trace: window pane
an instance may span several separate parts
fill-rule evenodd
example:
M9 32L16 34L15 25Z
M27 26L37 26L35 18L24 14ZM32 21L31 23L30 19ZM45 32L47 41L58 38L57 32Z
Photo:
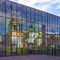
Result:
M0 17L0 56L4 56L5 54L5 18L4 17Z
M6 1L7 0L0 0L0 16L5 16L6 8L6 3L5 5Z
M7 0L6 3L6 17L11 18L12 9L12 5L10 1Z

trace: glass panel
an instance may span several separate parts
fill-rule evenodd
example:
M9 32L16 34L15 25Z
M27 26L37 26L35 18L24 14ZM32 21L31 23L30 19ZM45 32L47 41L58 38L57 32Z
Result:
M41 25L43 23L43 19L42 12L39 11L38 13L39 13L38 17L38 21Z
M18 20L19 22L17 34L17 54L20 55L22 54L21 50L22 51L21 49L23 48L23 21L22 20Z
M5 18L4 17L0 17L0 56L5 56Z
M43 17L43 24L46 25L47 25L48 19L47 21L48 16L47 18L47 13L44 12L42 13Z
M22 15L21 10L21 5L19 4L17 4L16 10L17 8L16 12L17 11L16 15L17 13L17 19L21 19L21 13Z
M5 16L6 8L6 3L5 5L6 1L7 0L0 0L0 16Z
M30 12L31 12L30 16L30 20L31 22L35 22L34 17L34 9L31 9Z
M5 34L5 18L4 17L0 17L0 34L3 34L1 35Z
M38 11L36 10L34 10L34 17L35 23L38 23L39 22L38 17Z
M32 48L33 47L34 43L34 38L35 28L34 23L30 23L29 26L29 31L28 29L29 34L28 43L32 45L32 47L29 48Z
M10 23L11 19L7 18L6 19L6 55L11 55L11 41L12 43L11 33L10 29L11 29Z
M10 1L7 0L6 3L6 17L11 18L12 9L12 5Z
M16 9L17 11L16 7L16 3L12 2L12 17L16 18Z
M31 8L27 7L26 17L27 19L25 20L30 21L30 9Z
M59 55L60 57L60 17L57 17L56 22L58 23L57 26L57 32L58 34L57 33L56 45L56 55Z
M22 15L21 13L21 18L24 20L26 20L27 16L26 18L26 7L22 5L21 7L21 11Z

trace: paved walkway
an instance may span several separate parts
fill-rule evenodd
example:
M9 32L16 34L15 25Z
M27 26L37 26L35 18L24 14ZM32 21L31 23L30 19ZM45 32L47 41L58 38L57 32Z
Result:
M4 57L0 57L0 60L60 60L60 56L55 56L43 55L28 55L26 56L16 56Z

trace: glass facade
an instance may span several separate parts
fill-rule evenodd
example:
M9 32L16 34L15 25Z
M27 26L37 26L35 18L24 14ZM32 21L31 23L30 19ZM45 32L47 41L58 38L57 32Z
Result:
M22 5L17 3L6 0L2 0L1 2L0 0L0 56L9 56L18 55L33 54L43 54L56 55L60 55L59 52L60 54L60 17L54 15L41 11L31 8L27 6Z

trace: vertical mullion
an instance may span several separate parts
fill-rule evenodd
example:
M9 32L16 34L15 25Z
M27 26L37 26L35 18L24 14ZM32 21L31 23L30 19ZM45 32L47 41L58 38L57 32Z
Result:
M18 49L17 51L18 47L17 48L18 44L18 41L17 30L16 33L17 40L16 49L16 56L17 54L17 53ZM17 4L15 2L16 6L16 19L18 22L17 17Z
M6 55L6 0L5 1L5 57Z
M23 23L22 20L23 22L22 15L22 4L21 7L21 23ZM21 56L23 52L22 49L21 47L21 49ZM22 31L23 29L23 25L22 28L21 32L24 32Z
M39 12L38 14L38 35L39 37ZM38 55L39 53L39 45L38 47ZM40 38L38 38L38 39L39 39Z
M28 21L27 21L27 8L26 8L26 30L28 35L28 27L27 27L27 23ZM26 42L27 42L27 36L26 36ZM28 54L28 49L27 49L27 54ZM27 47L28 48L28 47Z
M58 27L60 28L59 25L57 26L57 32L58 32ZM60 20L58 16L57 20ZM57 40L59 40L59 38L57 37ZM57 35L60 36L60 33ZM58 50L57 50L57 54L60 55L58 54ZM59 23L59 22L58 22ZM59 41L58 41L59 42Z
M38 14L38 20L37 27L38 25L37 30L39 36L39 12ZM36 49L38 50L37 52L39 55L39 47ZM38 43L37 40L36 42ZM38 39L39 39L39 38L38 37Z
M52 45L52 54L51 54L53 57L53 34L54 36L53 31L53 15L52 18L52 43L51 41Z
M60 41L57 40L59 40L60 32L57 36L56 44ZM59 25L59 21L58 23L59 19L57 18L58 25L57 26L57 31L58 33L58 28L60 28ZM58 52L57 48L59 47L56 46L56 55L59 55Z
M27 7L26 9L26 35L27 33ZM27 48L26 46L26 55L28 53ZM26 42L27 40L27 34L26 36Z
M47 51L45 52L48 52L48 48L49 50L48 45L48 18L49 20L48 16L48 12L47 14L47 27L46 25L47 33L46 32L47 39L46 37L47 41Z
M12 55L12 31L11 33L11 57ZM11 20L12 18L12 1L11 3ZM12 23L11 24L12 26ZM12 27L11 28L12 30Z

